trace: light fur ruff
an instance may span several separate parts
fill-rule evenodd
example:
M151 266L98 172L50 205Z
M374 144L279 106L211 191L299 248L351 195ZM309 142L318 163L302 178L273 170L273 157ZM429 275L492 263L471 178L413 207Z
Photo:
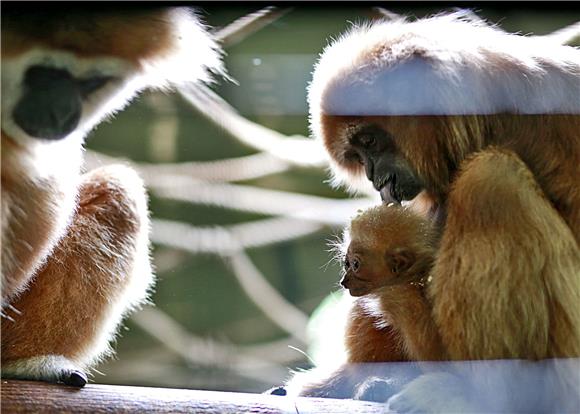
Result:
M37 12L32 17L51 29L38 32L29 18L10 21L4 12L2 20L2 160L1 214L2 360L2 376L52 381L65 380L71 372L88 370L111 351L110 343L123 317L147 300L153 281L149 252L149 222L146 193L141 180L133 170L122 166L108 166L81 175L84 136L99 123L120 110L145 88L169 88L186 83L196 85L212 82L214 74L224 74L219 48L195 14L186 8L158 7L123 14L83 11L74 16L74 24L63 23L53 12L50 17ZM30 136L13 120L13 111L24 91L24 78L27 70L36 65L65 70L76 78L98 75L111 78L108 83L82 101L81 116L77 127L64 138L53 141Z
M580 52L573 47L560 45L551 40L508 33L479 19L472 19L465 11L409 22L403 19L356 26L325 49L315 69L308 97L314 122L318 116L317 111L330 115L370 116L375 115L464 115L505 113L528 114L580 114L580 81Z

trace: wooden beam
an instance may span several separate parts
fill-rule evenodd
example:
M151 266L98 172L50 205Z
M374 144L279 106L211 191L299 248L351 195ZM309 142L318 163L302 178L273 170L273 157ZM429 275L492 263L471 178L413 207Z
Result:
M289 413L293 414L312 413L360 413L371 414L385 413L385 406L381 404L350 400L341 400L310 398L296 398L257 394L189 390L181 389L102 385L88 385L81 389L60 385L29 381L2 380L0 389L1 397L1 413L10 413L118 413L247 413L259 414L266 413Z

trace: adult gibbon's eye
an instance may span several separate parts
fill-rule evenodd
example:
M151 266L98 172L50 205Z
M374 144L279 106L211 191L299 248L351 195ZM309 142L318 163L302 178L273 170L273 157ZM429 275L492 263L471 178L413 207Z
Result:
M360 263L358 259L353 259L351 264L352 268L352 270L356 272L358 271L360 267Z
M347 272L350 268L350 263L348 259L349 258L345 258L344 263L344 268Z
M376 143L376 139L374 135L370 134L362 134L358 136L358 141L361 146L365 148L369 148L374 147Z

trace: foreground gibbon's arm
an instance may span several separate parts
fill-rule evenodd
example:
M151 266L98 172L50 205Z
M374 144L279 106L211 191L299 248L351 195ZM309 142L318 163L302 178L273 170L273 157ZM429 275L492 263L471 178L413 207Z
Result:
M349 363L434 360L444 359L445 355L432 314L431 304L426 296L426 287L434 259L437 237L432 225L413 212L391 205L382 205L370 209L358 215L351 223L347 237L350 241L344 259L345 273L341 283L356 299L350 311L345 340Z
M12 4L2 9L2 129L1 200L2 262L1 267L2 303L2 376L67 382L76 385L85 384L87 370L110 351L109 343L123 315L144 301L152 281L148 249L148 217L145 192L139 177L127 168L108 167L81 175L83 141L86 134L104 118L123 108L138 93L146 87L169 87L186 83L196 84L211 81L211 72L221 72L220 52L196 17L188 9L180 8L96 5L38 6L33 9Z

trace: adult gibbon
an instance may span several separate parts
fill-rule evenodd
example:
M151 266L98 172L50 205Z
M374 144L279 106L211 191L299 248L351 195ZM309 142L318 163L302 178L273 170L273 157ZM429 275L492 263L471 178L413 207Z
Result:
M1 367L2 377L56 381L82 387L87 381L87 370L110 351L109 344L123 316L143 302L153 281L149 257L147 200L142 182L135 172L124 166L105 167L81 174L83 141L88 132L106 117L123 108L138 92L148 87L164 88L185 83L196 84L211 81L211 72L222 73L220 51L196 16L187 8L101 4L30 6L8 4L2 6L2 86L1 225L2 247L1 281L2 285Z
M321 56L315 68L309 94L312 135L321 140L329 154L336 183L355 187L368 179L386 202L400 203L436 222L443 229L428 288L435 321L449 360L470 360L576 358L580 356L580 191L578 170L580 151L580 51L547 38L509 34L462 11L409 22L403 18L356 27L331 44ZM442 379L436 375L425 375L412 382L389 402L393 410L449 411L450 407L467 408L441 389ZM577 393L578 363L547 381L573 398L554 399L559 405L547 406L547 410L576 411L580 406ZM300 395L320 395L320 382L308 383L308 375L300 374L290 381L288 389ZM475 392L483 392L491 383L482 380ZM338 380L331 375L325 382L330 388Z

